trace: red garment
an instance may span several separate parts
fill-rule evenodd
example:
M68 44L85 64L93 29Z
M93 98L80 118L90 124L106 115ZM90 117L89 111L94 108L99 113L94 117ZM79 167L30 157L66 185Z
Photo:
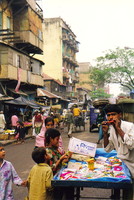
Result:
M40 114L36 115L35 116L35 122L42 122L42 115Z

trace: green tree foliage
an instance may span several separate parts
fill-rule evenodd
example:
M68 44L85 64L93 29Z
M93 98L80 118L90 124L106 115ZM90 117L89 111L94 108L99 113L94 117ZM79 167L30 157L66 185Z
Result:
M92 100L99 99L105 99L111 97L111 95L106 93L103 88L100 88L96 89L96 90L91 92L90 95L92 99Z
M116 50L108 50L105 55L97 58L96 61L96 66L92 68L92 71L90 77L92 85L93 84L99 87L101 87L106 83L118 83L122 86L130 90L134 89L134 50L132 49L126 48L122 49L120 48L116 48Z

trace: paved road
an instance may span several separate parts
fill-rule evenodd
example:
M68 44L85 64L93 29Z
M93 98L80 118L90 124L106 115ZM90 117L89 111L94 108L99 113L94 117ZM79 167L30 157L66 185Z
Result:
M12 162L17 172L22 179L26 179L31 168L34 164L31 157L31 153L34 147L34 139L27 139L25 143L23 144L16 144L18 145L12 144L5 147L6 151L6 159ZM83 199L92 199L101 200L103 196L106 199L111 199L109 198L110 194L110 190L101 189L85 188L84 189L81 193L82 197L86 197ZM88 122L87 120L86 129L83 133L83 131L79 132L78 130L76 133L73 133L73 136L80 139L91 142L96 143L98 138L98 134L97 132L89 133L89 129ZM15 200L24 200L24 198L27 194L27 189L22 187L13 186L14 190L14 196ZM62 137L65 150L67 150L69 139L67 136L66 131L65 129L64 133L62 130ZM101 145L98 145L98 147L101 147ZM92 198L95 197L98 196L98 198ZM90 198L85 198L87 197L92 197Z

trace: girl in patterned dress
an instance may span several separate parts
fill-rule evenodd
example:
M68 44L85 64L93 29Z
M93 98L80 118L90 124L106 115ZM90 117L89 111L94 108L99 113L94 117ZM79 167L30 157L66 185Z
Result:
M64 163L68 161L69 157L67 154L63 154L59 151L58 146L59 148L59 144L60 132L56 129L52 128L48 128L50 129L47 129L45 136L45 141L46 151L50 158L48 165L49 164L51 167L54 175L59 169L60 169L63 163L64 161Z

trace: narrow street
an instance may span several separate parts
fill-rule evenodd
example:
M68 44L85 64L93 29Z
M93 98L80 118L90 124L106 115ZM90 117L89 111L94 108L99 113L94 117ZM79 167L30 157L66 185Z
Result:
M13 144L6 146L5 145L6 153L6 159L10 161L11 161L20 177L24 180L25 179L26 179L31 168L34 164L31 157L31 153L34 147L34 139L27 139L25 143L16 145L17 144ZM85 188L81 191L81 196L84 197L79 199L95 199L97 200L103 198L110 199L110 190L103 189ZM91 142L96 143L98 138L98 133L96 132L89 133L89 122L87 121L86 125L86 129L83 133L83 131L78 131L75 133L73 133L73 137L74 137L87 141ZM27 194L27 188L15 186L13 186L14 190L14 196L15 200L24 200L24 198ZM61 133L65 150L67 150L68 146L69 139L67 136L66 129L65 131ZM101 147L100 143L97 147Z

